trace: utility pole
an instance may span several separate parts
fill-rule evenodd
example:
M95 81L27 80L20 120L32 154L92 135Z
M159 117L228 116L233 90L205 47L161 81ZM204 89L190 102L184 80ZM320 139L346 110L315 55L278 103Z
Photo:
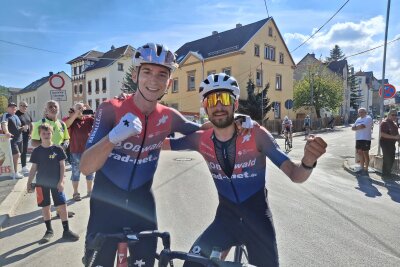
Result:
M381 88L382 88L381 92L380 105L380 120L381 122L384 116L384 89L385 71L386 59L387 41L388 29L390 10L390 5L391 1L389 0L388 0L387 9L386 21L385 34L384 50L383 57L383 68L382 73ZM376 154L380 155L381 149L379 142L378 143L378 153ZM380 140L381 135L379 130L379 139L377 140Z
M264 96L263 91L264 93L263 86L263 76L262 63L260 63L261 69L260 67L261 71L260 76L261 81L262 95L261 109L262 109L261 124L263 127L263 121L264 117L263 108Z

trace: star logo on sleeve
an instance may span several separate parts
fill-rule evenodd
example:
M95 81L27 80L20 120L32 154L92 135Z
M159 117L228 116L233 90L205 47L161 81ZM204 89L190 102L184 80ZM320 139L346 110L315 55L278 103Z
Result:
M144 263L143 259L139 259L141 260L136 260L134 264L136 266L140 266L138 267L145 266L145 261Z
M250 141L251 134L246 134L243 138L243 139L242 143L244 143L248 141Z
M158 124L155 126L160 126L162 124L166 123L166 122L168 118L168 116L167 115L163 115L163 117L159 119Z
M129 121L128 120L124 120L124 122L123 120L124 126L129 127Z

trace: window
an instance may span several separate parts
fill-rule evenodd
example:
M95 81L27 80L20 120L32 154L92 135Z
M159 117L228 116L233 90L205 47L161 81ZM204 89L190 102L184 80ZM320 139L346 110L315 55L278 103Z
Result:
M96 99L95 102L96 106L96 110L99 106L100 104L100 99Z
M33 116L35 119L35 110L33 110Z
M275 47L274 47L267 45L265 47L265 59L269 59L270 60L275 61Z
M82 66L79 66L79 74L83 73L82 72Z
M176 93L178 92L179 84L178 79L176 78L174 79L173 80L172 89L172 93Z
M98 94L100 89L99 84L99 79L95 79L95 90L96 94Z
M92 81L88 81L88 94L91 95L92 93Z
M92 106L92 100L88 100L88 104L91 108Z
M74 94L77 95L78 94L78 90L77 85L74 85Z
M123 67L123 63L118 63L118 71L123 71L124 70Z
M188 91L196 90L195 89L196 86L195 81L195 74L193 71L192 73L188 73L187 75L188 81Z
M231 76L231 68L225 68L221 71L224 73L230 76Z
M259 45L255 44L254 49L254 56L255 56L259 57L260 53L260 49Z
M262 75L262 71L260 70L256 70L256 86L260 87L263 86Z
M33 103L35 103L35 96L33 96Z
M208 76L212 74L216 74L216 70L212 70L207 72L207 76Z
M282 90L282 76L279 74L277 74L276 77L276 84L275 82L276 86L276 90Z
M280 64L284 64L284 54L283 53L279 53L279 62Z
M31 97L29 97L29 104L31 104Z
M79 94L82 94L83 92L83 85L81 84L79 84Z
M102 92L105 93L107 89L107 84L106 86L107 82L106 84L106 78L102 78Z
M279 119L281 116L281 103L279 102L274 102L273 106L274 110L274 117L275 119Z
M273 31L272 27L269 27L268 30L268 36L272 37L273 35Z
M77 75L77 67L74 67L74 71L73 75Z

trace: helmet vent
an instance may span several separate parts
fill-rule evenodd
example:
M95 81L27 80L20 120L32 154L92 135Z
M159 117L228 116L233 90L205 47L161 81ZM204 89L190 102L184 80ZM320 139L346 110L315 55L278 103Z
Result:
M239 87L238 86L238 85L236 81L235 81L231 83L231 85Z
M218 82L218 75L214 75L214 82Z
M160 56L162 52L163 48L162 50L162 46L158 45L157 46L157 56Z
M225 75L223 79L223 81L227 81L230 77L231 76Z
M204 81L205 84L210 84L209 80L207 79L205 80Z

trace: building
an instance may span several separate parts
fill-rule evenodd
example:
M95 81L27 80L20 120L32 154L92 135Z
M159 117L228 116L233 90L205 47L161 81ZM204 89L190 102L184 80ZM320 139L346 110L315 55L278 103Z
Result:
M347 122L349 117L350 111L350 86L348 82L349 67L346 59L342 59L344 60L332 61L327 64L328 69L329 69L341 78L343 83L343 98L341 106L339 111L339 115L345 118L345 122Z
M118 48L112 46L110 50L104 53L96 51L90 51L68 62L71 66L73 93L73 103L82 102L86 103L94 109L97 109L102 102L108 99L120 94L125 75L132 63L132 57L134 50L129 44Z
M44 110L46 102L52 99L56 100L60 106L60 118L68 115L68 111L72 104L72 90L71 79L64 71L56 73L60 80L64 81L59 87L59 89L55 89L50 83L50 78L54 76L53 72L49 72L49 75L35 81L19 91L17 95L17 104L22 101L28 102L29 107L27 112L29 113L34 121L41 119L44 115Z
M354 74L356 78L356 86L358 89L358 95L360 96L360 100L358 102L358 107L364 107L367 109L367 113L372 113L373 111L373 101L374 81L375 79L377 85L377 81L375 77L374 79L373 73L372 71L366 72L360 71Z
M236 78L241 89L241 99L247 99L247 82L252 79L259 93L269 82L270 86L267 97L275 104L275 112L267 114L266 118L273 119L280 119L285 115L293 116L293 110L288 110L283 106L286 100L293 99L293 71L295 64L274 20L270 17L247 25L237 24L235 28L222 32L213 31L211 35L197 40L186 43L176 51L179 68L172 74L173 82L172 87L162 99L163 103L175 108L190 118L197 115L203 116L204 112L200 106L200 102L198 94L198 88L200 84L209 74L223 72Z

